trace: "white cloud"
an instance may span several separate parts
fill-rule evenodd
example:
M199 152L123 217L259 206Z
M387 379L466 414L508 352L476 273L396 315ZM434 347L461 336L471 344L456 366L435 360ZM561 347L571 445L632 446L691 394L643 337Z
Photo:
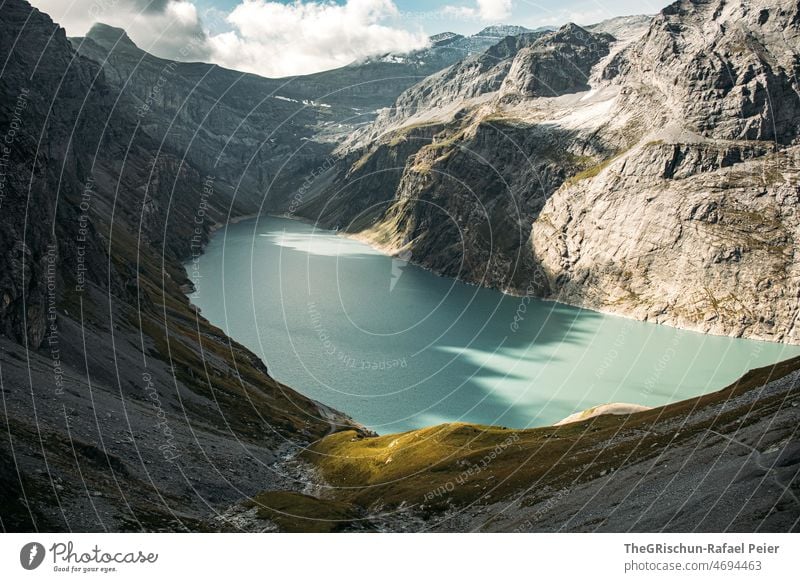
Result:
M209 55L206 36L195 4L188 0L32 0L32 4L49 15L57 23L64 27L70 36L84 36L94 23L100 22L125 29L128 34L140 48L166 58L182 58L186 60L207 59Z
M485 20L492 21L501 20L507 18L511 15L512 8L512 4L511 0L477 0L478 7L480 16Z
M461 18L475 19L492 22L499 22L511 16L512 10L512 0L477 0L476 6L472 7L447 5L442 10L444 13Z
M287 76L314 72L339 67L368 56L392 52L406 52L424 47L428 42L427 34L404 29L396 4L391 0L348 0L341 5L329 0L297 0L287 4L273 0L243 0L229 13L214 9L205 13L211 22L206 23L193 0L31 0L35 5L67 29L69 36L84 36L96 21L123 28L139 47L158 56L182 60L204 60L235 69L270 76Z
M225 66L268 76L282 76L309 73L337 67L368 56L390 52L405 52L424 47L428 41L426 35L382 24L387 20L398 16L397 6L390 0L349 0L344 4L322 1L296 1L290 4L263 0L245 0L228 15L227 20L234 30L208 37L212 61Z

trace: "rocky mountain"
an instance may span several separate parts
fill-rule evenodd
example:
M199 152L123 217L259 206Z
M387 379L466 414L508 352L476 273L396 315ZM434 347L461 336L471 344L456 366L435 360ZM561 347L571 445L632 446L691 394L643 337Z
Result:
M191 306L181 290L187 278L180 260L200 251L214 225L246 210L217 188L213 171L149 130L137 113L143 103L115 89L99 64L76 52L60 27L23 0L7 0L0 12L0 51L6 61L0 78L0 124L3 134L0 216L0 378L3 399L0 493L0 529L70 531L197 529L211 507L228 504L267 485L303 488L303 482L275 468L278 461L320 436L351 424L346 417L273 381L261 360L208 323Z
M148 132L198 167L212 168L217 191L236 201L237 209L248 214L279 208L288 204L311 170L325 164L334 142L357 127L373 120L377 109L390 105L403 90L431 74L473 53L481 52L507 35L522 32L522 27L493 27L470 37L448 34L433 39L431 47L403 55L385 55L330 71L284 79L269 79L204 63L186 63L158 58L138 48L122 29L96 23L85 37L72 39L75 48L82 55L102 64L107 82L136 103L138 119Z
M262 209L285 209L396 251L413 249L413 259L438 272L519 293L550 297L636 317L718 332L796 342L797 279L794 262L798 199L798 6L786 0L680 0L652 19L619 20L585 28L574 25L494 39L491 46L410 87L399 83L380 95L347 93L322 75L275 81L203 64L164 61L141 51L119 29L97 26L86 39L67 39L63 30L24 0L6 0L0 13L0 249L0 432L0 527L3 531L544 530L790 531L797 528L798 359L751 373L721 392L653 410L522 431L457 423L375 438L346 416L275 381L261 359L205 320L183 294L191 284L183 262L200 254L213 228ZM373 106L403 86L395 105L333 150L356 108ZM489 453L495 456L487 469L472 471ZM448 483L466 479L469 486L449 490ZM304 182L300 199L290 192Z
M158 58L139 49L122 29L96 24L85 37L71 40L79 54L101 64L107 83L133 103L138 123L163 146L180 153L186 161L196 167L207 168L214 179L217 196L236 203L233 213L255 214L263 207L287 198L295 185L285 176L300 175L330 151L331 146L313 139L321 126L333 119L342 119L353 112L332 112L330 105L299 98L291 89L291 83L245 74L204 63L185 63Z
M450 32L441 33L430 37L431 47L403 54L390 53L369 58L360 63L355 63L350 66L360 66L366 63L379 62L410 63L422 67L426 66L429 71L426 76L466 58L484 52L507 37L514 37L529 33L535 32L522 26L506 25L493 25L483 29L474 35L466 36ZM537 32L545 32L550 29L537 29ZM390 101L386 106L392 105Z
M498 25L491 25L486 27L474 35L473 38L484 39L482 38L502 39L508 36L515 36L535 31L522 26L496 24ZM536 32L546 32L554 29L551 27L542 27L536 29Z
M522 249L530 234L530 223L549 195L571 174L580 170L588 158L583 141L575 141L576 133L528 120L545 114L539 103L553 109L572 102L575 94L586 86L592 65L610 54L612 39L606 33L594 34L571 23L552 33L532 33L505 39L478 57L470 58L432 76L400 95L394 108L381 114L372 126L360 132L338 149L341 162L329 170L327 179L318 181L319 188L308 195L315 198L297 210L301 215L331 227L337 226L396 252L412 249L415 260L442 274L512 290L525 289L536 266L532 256ZM534 61L539 74L535 77L526 74ZM536 293L546 292L545 280L538 281Z
M791 2L681 2L672 4L655 18L646 35L619 53L602 69L601 78L617 95L610 107L610 117L625 121L626 143L619 142L617 151L592 170L568 182L551 197L534 225L530 243L557 295L569 301L652 320L712 332L799 343L796 263L798 223L798 146L800 23L800 7Z
M441 33L430 37L431 45L427 48L401 54L389 53L368 58L341 68L293 78L288 86L299 96L317 95L327 103L336 103L352 108L354 113L349 116L362 122L371 122L376 110L392 106L396 98L406 89L427 77L465 58L482 53L504 38L534 32L520 26L506 25L495 25L486 28L473 35L467 36L449 32Z
M588 79L592 68L600 59L608 54L610 45L616 39L607 33L591 33L574 24L568 24L557 31L521 50L516 54L500 89L506 95L513 94L525 97L549 97L588 90Z
M569 25L543 36L525 35L500 43L481 56L458 63L402 93L393 108L337 149L338 162L300 213L323 224L338 227L393 252L411 251L416 262L443 274L521 294L536 295L601 310L708 332L800 343L796 322L798 299L796 265L798 156L798 6L786 0L720 1L681 0L669 6L653 19L628 18L633 32L623 33L625 19L585 28Z

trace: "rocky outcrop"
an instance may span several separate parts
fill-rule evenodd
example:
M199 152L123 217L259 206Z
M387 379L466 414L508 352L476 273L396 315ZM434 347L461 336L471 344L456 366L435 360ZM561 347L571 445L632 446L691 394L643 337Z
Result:
M532 228L531 249L547 272L556 296L566 301L639 318L708 332L800 343L796 322L799 296L794 261L800 229L796 212L800 179L797 140L798 98L797 66L800 29L797 4L789 2L682 2L674 3L655 18L648 34L616 55L601 74L622 90L611 114L637 119L641 138L634 147L586 175L568 182L551 198Z
M735 1L730 2L681 0L667 7L654 19L646 35L616 55L603 72L603 78L625 87L625 93L617 108L647 110L656 128L660 123L680 121L682 127L711 139L776 141L788 145L798 138L797 118L800 114L798 51L798 6L793 2L783 0Z
M549 97L588 90L588 80L592 67L608 54L610 45L614 38L606 33L593 34L575 24L568 24L557 31L521 50L514 60L503 83L502 92L507 95L512 94L527 97Z
M561 188L547 203L532 228L531 249L547 273L555 298L565 302L705 332L798 343L800 339L797 323L799 291L795 256L800 225L797 211L800 200L800 148L794 147L775 153L764 153L766 145L719 146L715 145L653 143L639 147L616 160L595 178L577 181Z

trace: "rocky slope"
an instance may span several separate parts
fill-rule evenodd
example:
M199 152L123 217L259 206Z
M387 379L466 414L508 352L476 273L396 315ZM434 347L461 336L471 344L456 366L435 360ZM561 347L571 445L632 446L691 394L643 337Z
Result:
M587 61L595 61L607 51L609 37L603 34L594 36L573 24L555 32L541 31L506 37L483 52L479 53L433 75L401 94L392 108L383 112L369 132L359 138L363 142L378 136L388 128L405 122L419 113L425 116L441 115L440 110L450 107L459 108L467 100L496 92L505 86L512 87L524 93L538 93L552 95L567 91L566 85L585 82L588 71L563 66L565 62L575 58L576 52L580 52ZM537 71L528 71L533 63L539 63L534 55L551 57L543 62L541 71L548 70L551 76L540 80L542 86L536 87L528 86ZM556 83L553 87L548 87L548 82ZM554 80L560 76L560 81Z
M315 438L352 423L347 418L273 381L261 359L225 336L196 313L180 290L187 277L179 260L202 248L212 226L239 208L216 189L207 167L196 165L148 130L136 115L140 103L114 89L99 64L75 52L62 29L23 0L8 0L0 13L0 53L7 59L0 75L0 127L3 133L0 227L0 373L3 407L0 482L1 530L82 531L195 528L211 511L271 484L300 488L305 484L279 470L278 462Z
M797 119L800 114L800 85L797 78L800 47L800 10L794 2L765 2L679 2L665 9L653 22L646 36L615 56L601 74L619 93L609 115L629 119L630 143L589 175L569 181L550 199L534 225L531 244L559 298L644 319L713 332L800 343L796 321L798 305L796 266L800 174Z
M610 35L619 40L629 40L641 37L648 29L654 15L631 15L611 18L585 27L588 31L598 33L605 33Z
M155 57L138 48L122 29L96 24L85 38L71 39L78 53L101 64L108 84L132 103L140 126L165 147L180 154L185 161L194 166L206 169L214 179L217 196L234 202L232 214L252 214L285 200L297 185L286 176L301 176L307 167L313 167L330 151L331 146L312 139L322 125L333 118L343 118L348 112L332 113L329 105L302 102L292 90L291 83L245 74L204 63L183 63Z
M337 225L392 252L411 252L414 261L446 275L523 294L542 296L647 320L710 332L797 343L800 339L796 324L798 297L796 262L798 158L798 6L786 0L718 1L681 0L667 7L643 28L644 18L629 18L631 33L619 19L584 29L571 25L541 37L524 35L511 44L503 41L481 56L461 62L409 89L397 99L396 106L338 149L339 162L312 193L316 198L298 212L325 225Z
M533 33L506 39L479 57L467 60L425 80L399 97L396 108L379 116L375 123L339 148L340 161L308 196L314 199L297 210L302 216L364 236L392 251L411 250L415 261L446 275L512 290L524 290L533 284L538 295L548 291L544 277L530 281L538 265L525 249L533 217L539 212L548 196L566 179L591 161L590 153L605 151L586 144L575 129L536 122L530 117L550 114L546 108L529 109L530 102L542 101L551 109L571 104L577 91L586 85L591 66L610 54L611 38L605 33L595 34L573 24L551 33ZM525 74L533 59L540 73L535 79ZM548 98L533 97L536 93L550 91ZM574 66L564 67L564 63L573 60Z

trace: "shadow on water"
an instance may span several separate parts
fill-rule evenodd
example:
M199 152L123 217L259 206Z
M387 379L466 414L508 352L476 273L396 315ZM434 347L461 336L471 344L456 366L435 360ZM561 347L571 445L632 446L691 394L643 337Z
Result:
M262 356L278 379L318 400L342 410L381 433L401 431L441 422L462 421L522 428L552 423L577 411L606 402L625 401L654 406L721 387L749 368L780 359L774 345L708 336L614 317L560 304L511 296L440 277L398 259L390 258L361 243L303 223L274 217L232 225L213 239L199 265L201 280L193 299L207 318ZM711 365L714 357L726 366Z

